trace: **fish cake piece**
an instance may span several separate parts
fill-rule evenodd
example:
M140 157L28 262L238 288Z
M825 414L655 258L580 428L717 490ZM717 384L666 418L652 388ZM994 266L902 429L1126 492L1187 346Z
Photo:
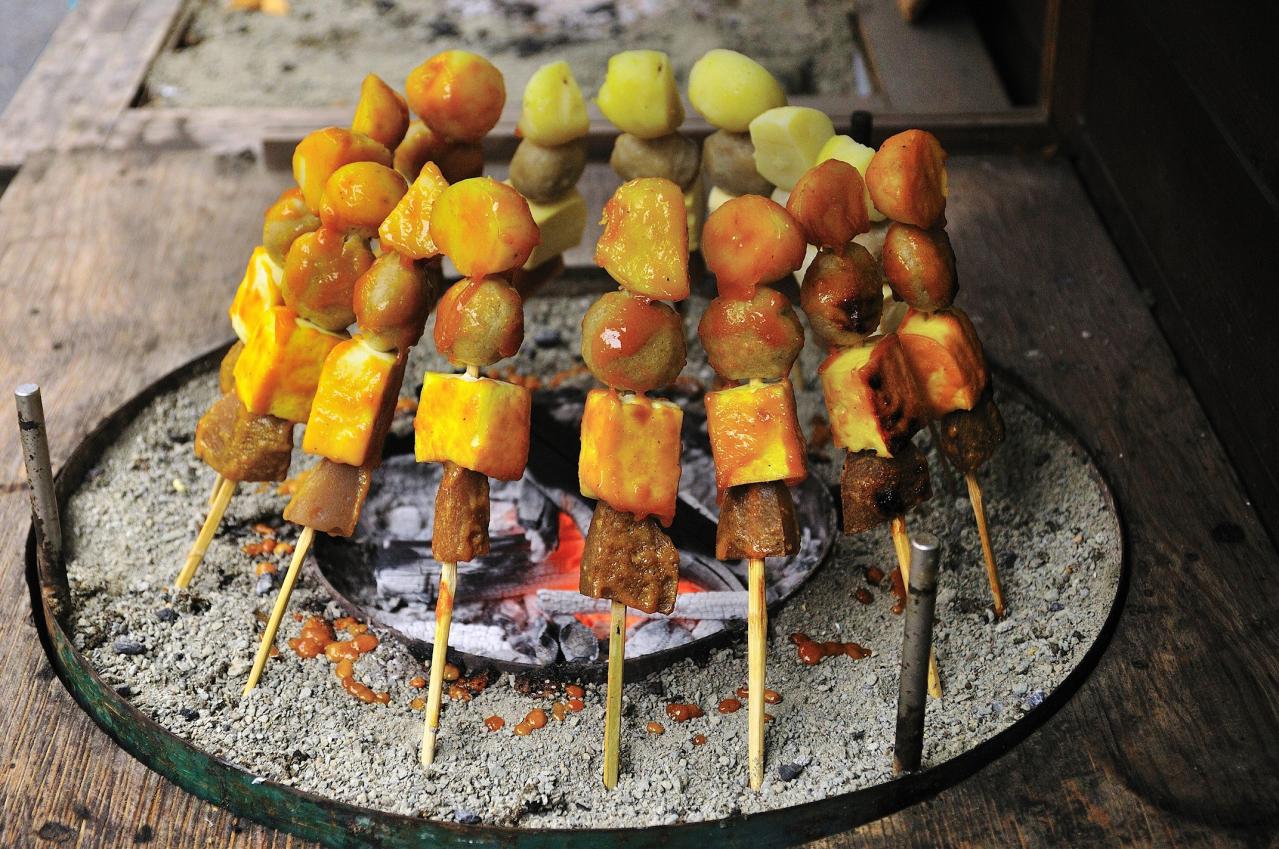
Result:
M915 506L928 500L932 493L926 456L913 444L909 443L892 457L878 456L872 450L848 454L842 470L841 489L843 512L843 529L846 534L860 533L903 515Z
M1005 437L1005 429L1002 417L993 397L989 379L986 388L971 410L956 410L942 417L938 423L937 431L940 450L953 467L962 474L966 475L974 472L988 461Z
M432 541L432 555L436 561L454 563L473 560L490 552L490 540L488 532L490 508L488 477L480 473L447 461L443 465L443 473L436 499Z
M300 484L284 511L283 518L289 522L334 536L350 537L354 533L364 502L368 495L375 463L371 462L361 466L354 466L323 459Z
M607 598L648 613L671 614L677 595L679 560L678 550L652 517L637 522L631 514L616 511L600 500L594 512L580 564L580 593L597 598Z
M790 490L782 480L730 487L725 493L721 506L716 542L716 557L723 560L789 555L795 553L799 547L799 532L794 503Z
M270 415L256 415L246 409L233 390L213 404L197 424L194 447L197 456L225 478L235 481L281 481L287 477L293 446L293 423Z

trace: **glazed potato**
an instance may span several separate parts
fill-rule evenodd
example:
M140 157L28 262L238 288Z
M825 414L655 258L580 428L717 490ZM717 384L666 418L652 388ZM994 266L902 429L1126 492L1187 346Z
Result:
M656 138L674 132L685 119L669 56L659 50L630 50L613 55L609 60L605 80L597 96L598 106L608 120L624 132L646 139Z
M926 230L911 225L894 222L888 229L884 242L882 258L885 275L895 297L918 310L930 312L947 307L952 303L958 290L954 253L946 232L941 229Z
M359 278L372 264L374 259L364 238L322 226L312 233L303 234L293 244L286 259L281 289L285 303L303 318L326 330L337 331L345 329L356 320L352 304L355 285Z
M262 244L273 260L282 264L294 240L302 234L317 229L320 225L320 218L308 208L300 189L291 188L285 190L267 210L264 216Z
M540 241L539 231L532 218L527 201L512 187L486 177L467 179L448 187L437 198L431 211L430 236L438 247L464 276L477 280L521 266Z
M606 203L603 212L603 231L597 243L594 260L625 288L639 295L660 300L681 300L689 296L688 251L688 212L683 194L677 185L665 178L639 178L623 184Z
M410 118L406 101L377 75L369 74L364 78L351 127L352 131L368 136L391 150L395 150L406 134Z
M897 332L904 353L932 417L939 419L956 410L972 410L987 387L988 373L981 344L970 320L962 310L953 308L936 312L908 311Z
M750 122L750 134L753 145L756 168L760 175L783 190L790 191L803 173L815 163L822 147L834 134L833 122L826 114L818 110L806 107L784 106L768 110Z
M434 339L438 350L453 363L484 367L516 353L523 339L523 319L522 300L517 292L505 281L498 278L475 280L464 278L449 288L437 305Z
M643 139L628 133L622 133L616 141L610 159L610 166L624 181L644 177L660 177L670 180L686 190L698 176L700 157L698 145L694 140L680 133L671 133L652 139Z
M414 180L427 162L434 162L447 180L451 183L478 176L483 173L484 159L483 147L478 143L450 142L418 120L411 125L403 142L396 148L394 156L394 167L410 181Z
M588 310L582 322L582 355L587 366L600 381L613 388L642 392L654 390L671 383L683 368L686 358L686 342L679 315L667 304L634 296L623 290L604 294Z
M329 127L309 133L295 148L292 159L292 169L295 180L301 190L307 206L313 212L318 213L326 184L330 176L341 167L350 163L368 161L388 166L392 165L392 156L386 147L368 136L337 127Z
M512 185L529 200L538 203L551 203L572 191L583 172L587 157L587 146L584 138L551 147L544 146L525 138L518 146L511 160L509 178Z
M716 276L719 294L727 299L752 299L758 286L776 281L799 268L803 262L807 246L802 231L787 211L771 200L757 195L744 195L724 203L707 219L702 236L702 251L709 270Z
M865 174L867 186L875 207L892 220L926 228L943 225L947 191L946 154L935 137L926 131L912 129L895 135L885 141L870 163Z
M808 318L814 334L828 347L859 345L867 335L875 332L880 322L884 302L880 271L872 255L861 245L850 243L840 252L820 251L809 267L801 287L800 305Z
M449 141L478 142L493 128L499 119L505 103L505 85L501 72L482 56L462 50L448 50L434 56L410 72L406 82L406 93L409 106L422 118L426 125Z
M437 199L449 185L434 163L427 163L394 209L381 224L378 232L383 251L392 249L408 257L419 260L439 256L440 250L431 238L429 230L432 209Z
M786 105L787 98L780 84L767 69L752 59L738 52L725 49L710 50L693 65L689 78L689 97L693 107L715 127L735 133L746 132L752 120L768 110Z
M371 237L407 192L408 184L404 177L390 167L372 162L359 162L343 166L335 171L327 181L318 214L324 226L346 232L352 232Z
M837 159L854 166L862 177L864 182L868 167L875 153L875 149L857 142L848 135L836 135L827 141L818 153L818 163L831 159ZM869 189L865 188L865 202L869 211L870 221L876 222L885 220L885 216L874 207L870 197Z
M525 139L541 146L555 146L565 144L585 136L589 130L589 119L584 98L567 62L561 60L540 67L530 78L524 89L521 114L516 130Z
M392 250L382 254L358 280L354 291L353 306L356 321L367 344L376 350L385 352L406 351L420 339L428 316L434 304L436 293L432 290L423 268L412 260Z
M803 230L809 244L839 250L857 235L869 231L870 223L864 198L865 188L861 176L853 166L839 160L831 159L814 166L803 174L791 192L786 207Z
M707 137L703 144L703 172L710 185L733 195L756 194L769 197L773 190L773 185L760 175L755 166L755 150L748 133L734 133L719 129Z
M712 300L700 320L698 332L711 367L723 377L731 380L778 379L785 378L803 346L803 328L785 295L769 287L760 287L751 299L731 300L720 297Z

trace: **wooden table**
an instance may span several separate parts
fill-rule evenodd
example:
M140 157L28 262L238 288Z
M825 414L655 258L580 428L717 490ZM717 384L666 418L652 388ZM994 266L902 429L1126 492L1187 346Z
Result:
M952 158L951 231L962 269L961 303L972 313L990 353L1057 407L1095 453L1118 498L1128 535L1131 576L1125 609L1108 652L1078 695L1027 742L935 799L816 846L1267 846L1279 835L1279 592L1269 581L1279 562L1202 412L1069 167L1063 162L996 156ZM33 379L43 384L55 465L99 419L163 373L229 337L224 310L257 234L261 211L287 179L244 157L220 158L205 152L74 152L30 157L0 201L0 388ZM15 624L0 649L0 687L9 705L0 714L0 846L83 846L278 847L302 844L201 803L123 754L77 708L47 665L31 625L28 592L20 567L29 519L14 426L0 428L0 610Z

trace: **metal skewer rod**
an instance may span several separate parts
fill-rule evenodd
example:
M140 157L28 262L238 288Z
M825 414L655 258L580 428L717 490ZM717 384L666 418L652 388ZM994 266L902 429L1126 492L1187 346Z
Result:
M896 773L916 771L921 766L928 671L935 607L938 565L940 548L937 538L925 533L911 540L911 566L905 619L895 741L894 768Z
M441 565L439 593L437 597L435 631L430 672L428 697L420 755L420 763L424 766L430 766L434 761L442 696L442 689L457 576L457 563L444 561Z
M904 517L899 516L893 519L891 524L892 536L904 585L908 586L910 581L911 561L911 544ZM928 690L930 695L935 698L941 698L943 694L935 653L930 647L928 666Z

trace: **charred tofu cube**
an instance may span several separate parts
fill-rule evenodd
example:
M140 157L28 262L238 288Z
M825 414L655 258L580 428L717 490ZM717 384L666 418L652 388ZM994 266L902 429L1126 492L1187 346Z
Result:
M528 389L498 380L428 372L425 376L414 425L416 433L415 455L418 462L450 462L500 480L518 480L527 464L531 410L531 394Z
M582 494L605 502L615 510L633 515L638 522L653 515L668 527L674 517L680 472L682 410L673 403L636 394L623 395L613 390L596 389L588 394L582 421L579 481Z
M708 393L705 398L708 431L717 474L717 485L721 491L744 484L780 481L793 485L806 478L805 444L798 424L794 396L789 380L775 383L748 384Z
M314 398L303 439L304 451L355 467L379 459L382 437L378 427L389 396L397 395L402 372L395 354L378 351L368 346L362 338L354 338L338 345L328 354Z
M835 443L850 452L873 451L877 456L890 457L907 446L911 438L926 421L927 410L896 333L866 340L862 345L836 351L821 365L820 374Z
M296 423L306 423L326 357L332 349L348 337L346 333L329 332L301 318L290 307L272 307L258 324L235 365L236 391L247 409L258 415L268 414Z

